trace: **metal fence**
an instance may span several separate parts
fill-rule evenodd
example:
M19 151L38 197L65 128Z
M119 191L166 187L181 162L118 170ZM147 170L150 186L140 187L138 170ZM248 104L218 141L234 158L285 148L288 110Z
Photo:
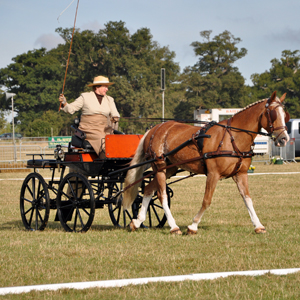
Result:
M27 162L30 158L29 154L39 154L43 155L48 154L53 154L53 149L48 147L48 144L43 141L26 141L24 142L19 142L15 144L7 142L0 142L0 169L17 169L24 168Z
M27 162L30 158L29 154L53 154L53 148L49 148L49 144L44 140L28 140L18 141L15 145L11 142L7 142L1 141L0 146L0 169L17 169L24 168ZM287 144L286 147L276 147L272 139L268 144L268 150L263 153L257 153L253 158L253 162L259 162L270 163L273 156L274 157L279 157L285 162L295 162L295 142L292 138Z
M290 139L290 140L285 147L276 147L274 142L272 141L271 145L272 149L272 157L275 157L280 158L285 162L295 162L296 164L295 155L295 141L294 139Z
M255 139L255 145L254 150L253 150L255 154L252 159L252 162L263 162L266 164L270 163L271 157L271 151L270 142L270 138L263 137L259 137Z

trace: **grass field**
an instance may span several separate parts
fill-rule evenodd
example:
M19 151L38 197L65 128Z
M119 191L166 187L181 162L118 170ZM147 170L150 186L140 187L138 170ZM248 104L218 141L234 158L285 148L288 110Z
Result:
M267 233L262 235L255 234L247 211L234 182L230 179L219 182L210 209L206 212L195 236L171 236L167 225L162 229L141 229L132 233L126 230L113 227L109 217L107 208L97 210L94 222L90 230L84 234L72 234L64 232L60 224L54 221L54 211L51 212L48 225L43 232L27 232L22 224L19 208L19 197L21 185L27 173L0 173L0 287L54 283L178 275L200 273L269 269L300 268L300 187L299 182L300 174L283 174L283 172L300 172L300 163L284 165L266 165L257 163L254 175L249 176L250 189L255 209L262 223L267 228ZM5 295L2 299L157 299L298 299L300 295L300 273L283 276L267 275L256 277L243 277L239 276L209 281L188 281L172 283L153 283L145 285L119 288L35 292L19 295ZM205 184L205 176L185 180L171 185L174 193L171 203L171 211L178 224L184 232L201 205ZM50 176L48 170L39 172L46 178Z

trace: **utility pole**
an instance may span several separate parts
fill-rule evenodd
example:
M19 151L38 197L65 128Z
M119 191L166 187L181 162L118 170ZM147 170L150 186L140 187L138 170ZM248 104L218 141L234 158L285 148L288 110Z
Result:
M161 82L162 98L162 122L164 122L164 99L165 83L165 68L161 68Z
M13 97L17 95L14 93L6 93L6 100L7 100L11 99L12 103L12 118L13 134L12 132L13 138L14 154L14 162L16 162L16 147L15 138L14 121L14 102Z

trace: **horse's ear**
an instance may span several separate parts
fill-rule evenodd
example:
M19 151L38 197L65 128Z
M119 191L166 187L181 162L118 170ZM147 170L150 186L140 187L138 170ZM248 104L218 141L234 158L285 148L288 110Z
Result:
M285 99L286 95L286 94L285 92L280 99L281 104Z
M269 104L270 103L276 99L276 91L274 91L271 96L270 100Z

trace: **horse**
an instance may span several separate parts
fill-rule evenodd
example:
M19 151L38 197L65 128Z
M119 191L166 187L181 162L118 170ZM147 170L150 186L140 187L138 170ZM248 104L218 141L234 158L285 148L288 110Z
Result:
M230 177L234 180L246 206L256 233L265 233L266 229L261 223L254 209L248 186L248 171L253 153L254 140L263 127L278 147L283 147L289 142L289 137L285 123L289 120L289 113L285 111L283 103L286 93L279 99L274 91L270 98L260 100L247 106L235 114L230 119L219 122L209 123L199 130L199 126L194 126L174 121L168 121L157 125L145 133L138 146L135 154L131 162L132 167L127 173L124 184L124 192L121 201L124 210L129 210L136 197L143 173L150 165L146 163L151 159L152 168L155 174L154 179L145 187L141 209L136 219L132 219L130 225L131 231L137 230L145 219L149 203L155 191L163 207L170 229L170 233L178 234L182 233L171 213L168 203L166 188L166 179L172 176L179 168L195 174L203 174L207 175L205 192L201 208L193 219L193 223L187 227L187 234L197 234L198 226L205 211L211 204L213 193L219 180ZM191 138L192 142L178 151L171 151L185 142L187 138ZM198 143L195 137L200 133L208 134L210 138L200 139ZM165 153L172 153L166 157Z

